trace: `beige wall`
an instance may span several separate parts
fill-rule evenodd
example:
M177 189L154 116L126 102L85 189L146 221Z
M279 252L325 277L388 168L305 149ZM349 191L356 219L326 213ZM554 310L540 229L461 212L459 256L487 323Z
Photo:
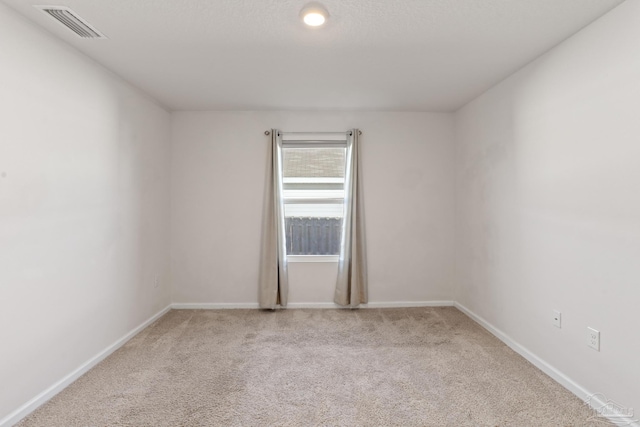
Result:
M640 342L636 328L640 323L640 138L640 2L629 0L456 113L457 218L456 237L458 300L583 388L593 393L598 392L628 408L640 409ZM586 327L601 330L601 352L586 346ZM562 312L562 330L553 326L551 321L554 308Z
M169 304L168 273L168 217L169 205L168 154L169 114L102 68L0 4L0 270L0 420L66 376Z
M263 192L268 144L264 131L272 127L287 131L343 131L356 127L363 130L363 165L369 270L370 300L376 302L450 300L452 296L453 250L453 139L452 116L448 114L409 113L319 112L179 112L173 114L172 157L172 267L173 301L179 303L256 303ZM332 302L337 269L335 264L291 264L290 303Z

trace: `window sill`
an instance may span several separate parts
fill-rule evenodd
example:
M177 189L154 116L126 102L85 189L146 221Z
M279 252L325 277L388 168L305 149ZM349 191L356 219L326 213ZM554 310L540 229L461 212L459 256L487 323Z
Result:
M336 263L340 260L338 255L287 255L287 262L292 263L324 263L331 262Z

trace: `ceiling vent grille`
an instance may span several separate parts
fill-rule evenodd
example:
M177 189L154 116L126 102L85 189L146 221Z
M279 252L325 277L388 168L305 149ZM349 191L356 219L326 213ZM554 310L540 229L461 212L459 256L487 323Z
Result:
M89 39L106 39L107 37L86 21L78 16L76 13L67 7L61 6L34 6L50 16L82 38Z

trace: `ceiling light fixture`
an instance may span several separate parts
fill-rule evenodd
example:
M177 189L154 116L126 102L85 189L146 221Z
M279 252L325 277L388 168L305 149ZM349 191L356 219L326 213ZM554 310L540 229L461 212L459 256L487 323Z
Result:
M316 27L323 25L329 16L328 12L324 6L319 3L315 2L311 2L304 6L300 13L300 17L301 16L305 24L309 26Z

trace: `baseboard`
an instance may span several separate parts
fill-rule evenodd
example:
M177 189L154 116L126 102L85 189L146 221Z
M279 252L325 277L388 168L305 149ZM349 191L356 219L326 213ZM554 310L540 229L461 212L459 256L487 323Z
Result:
M433 301L406 301L384 302L371 302L360 305L360 308L380 308L409 307L433 307L454 306L455 302L446 300L437 300ZM227 309L259 309L258 303L173 303L171 306L172 309L200 309L204 310ZM291 309L302 308L333 309L340 308L348 308L336 304L332 302L291 302L286 306Z
M315 309L340 309L344 307L338 305L332 302L290 302L287 304L287 308L292 309L306 308Z
M543 372L591 406L595 411L606 406L608 402L603 401L595 394L590 392L557 369L514 340L505 333L460 303L455 302L454 306L492 334ZM640 427L637 420L628 417L612 415L612 417L606 417L616 425L621 426Z
M413 302L409 301L396 301L394 302L370 302L366 304L361 304L358 308L362 309L379 308L400 308L423 307L433 307L454 306L454 301L417 301ZM325 308L336 309L349 309L349 307L341 306L332 302L321 302L323 303L315 302L295 302L288 304L287 308L316 308L321 309Z
M169 305L157 313L129 332L121 338L93 357L78 368L14 411L0 421L0 427L9 427L15 424L52 398L61 391L95 366L122 346L132 338L152 323L164 315L171 309L171 305Z
M445 300L434 300L430 301L403 301L381 302L370 302L362 306L365 308L396 308L408 307L406 308L415 307L448 307L456 305L454 301Z
M170 305L172 309L183 309L204 310L227 309L259 309L259 303L174 303Z

